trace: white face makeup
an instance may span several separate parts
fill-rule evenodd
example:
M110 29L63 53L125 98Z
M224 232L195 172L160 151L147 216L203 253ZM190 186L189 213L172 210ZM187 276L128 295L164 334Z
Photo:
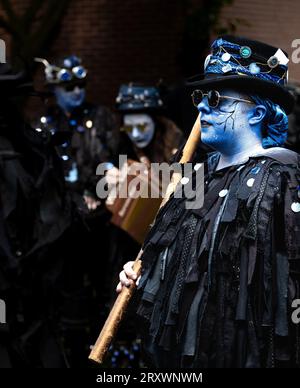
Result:
M123 119L124 123L123 129L127 134L132 142L139 148L145 148L150 143L153 138L155 130L155 125L153 119L149 115L145 114L126 114Z

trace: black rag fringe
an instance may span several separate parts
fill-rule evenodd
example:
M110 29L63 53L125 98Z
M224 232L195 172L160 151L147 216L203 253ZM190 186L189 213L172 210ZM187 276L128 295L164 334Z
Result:
M254 368L261 367L300 366L299 326L292 322L292 301L300 297L300 214L292 211L292 204L299 201L300 167L296 164L284 164L270 157L252 157L245 165L231 167L215 172L206 172L205 205L199 210L186 210L185 199L171 199L159 213L144 245L143 274L139 287L140 302L137 313L144 321L144 348L150 364L156 367L229 367ZM225 198L219 196L219 192L225 188L230 190Z

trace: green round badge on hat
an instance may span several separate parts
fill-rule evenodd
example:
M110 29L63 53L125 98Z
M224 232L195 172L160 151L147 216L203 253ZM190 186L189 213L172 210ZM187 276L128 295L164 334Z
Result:
M251 48L247 46L242 46L240 49L240 55L244 58L249 58L251 56L252 52Z

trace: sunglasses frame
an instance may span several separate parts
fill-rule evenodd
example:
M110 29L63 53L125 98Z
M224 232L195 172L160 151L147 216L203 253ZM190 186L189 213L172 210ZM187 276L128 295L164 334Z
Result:
M221 99L229 99L241 102L245 102L247 103L254 104L254 102L246 99L239 98L223 95L222 95L216 90L211 90L206 93L203 93L203 91L199 89L195 89L197 90L194 90L192 94L191 94L193 105L197 108L199 104L200 104L204 97L205 96L209 97L208 96L211 92L215 92L217 96L217 102L215 105L211 105L208 98L208 104L211 108L215 108L218 107L219 104ZM198 104L195 103L194 98L194 94L195 92L199 93L200 91L201 95L201 99Z

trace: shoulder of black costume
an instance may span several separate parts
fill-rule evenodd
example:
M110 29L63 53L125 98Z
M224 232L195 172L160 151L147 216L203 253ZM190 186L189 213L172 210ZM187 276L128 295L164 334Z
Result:
M272 159L277 162L281 165L285 166L289 166L300 169L300 155L294 151L285 148L279 147L272 147L274 148L267 149L265 153L260 156L263 157L267 157Z

